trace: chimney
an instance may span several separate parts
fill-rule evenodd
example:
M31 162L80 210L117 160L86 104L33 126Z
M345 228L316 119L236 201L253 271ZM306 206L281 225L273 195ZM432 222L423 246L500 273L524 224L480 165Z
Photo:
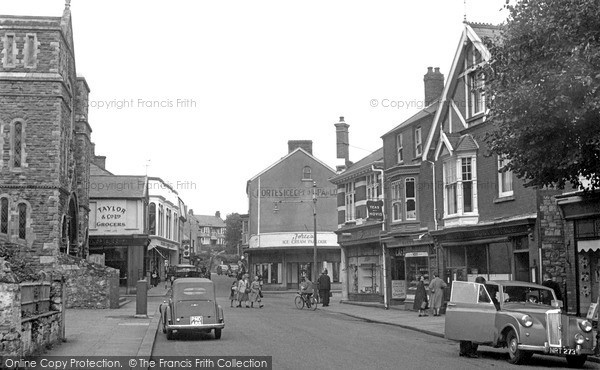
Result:
M288 143L288 153L290 153L298 148L301 148L307 152L312 155L312 140L289 140Z
M215 217L220 218L221 218L220 213L220 211L216 211L215 216Z
M444 85L444 75L440 73L439 68L440 67L436 67L434 71L432 67L428 67L428 70L423 79L424 83L425 102L425 106L428 106L434 101L440 97L443 91Z
M93 163L99 167L104 170L106 170L105 161L106 163L106 156L94 156L92 160Z
M336 128L336 151L338 159L343 159L344 161L343 165L336 166L336 169L341 170L346 169L340 167L346 167L350 164L349 157L349 125L344 121L344 117L341 116L338 123L334 124Z

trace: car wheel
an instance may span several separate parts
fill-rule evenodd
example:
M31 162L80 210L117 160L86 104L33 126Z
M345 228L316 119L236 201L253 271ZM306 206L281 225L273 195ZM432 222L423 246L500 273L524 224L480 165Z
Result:
M217 340L221 338L222 333L222 329L214 329L214 336L216 340L217 338Z
M587 359L587 355L576 355L572 356L566 356L566 358L567 362L570 367L579 368L583 367L583 366Z
M507 335L507 339L506 340L509 354L509 358L508 362L512 364L521 364L527 361L532 355L532 353L518 349L518 339L516 334L514 330L510 330Z
M173 330L171 329L166 329L166 336L167 340L171 340L175 338L174 337Z
M295 301L295 305L297 309L302 309L304 306L304 301L301 296L296 296Z

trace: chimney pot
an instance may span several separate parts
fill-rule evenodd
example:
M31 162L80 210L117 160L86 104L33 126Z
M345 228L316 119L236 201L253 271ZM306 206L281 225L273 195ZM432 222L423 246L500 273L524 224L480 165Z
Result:
M340 123L344 122L344 116L340 116L339 121Z

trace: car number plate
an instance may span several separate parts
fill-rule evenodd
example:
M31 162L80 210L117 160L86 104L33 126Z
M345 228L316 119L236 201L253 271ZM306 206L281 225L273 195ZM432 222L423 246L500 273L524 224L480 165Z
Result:
M561 347L561 353L564 355L576 355L576 352L574 348Z
M203 323L203 316L191 316L190 319L190 325L197 326L201 326Z

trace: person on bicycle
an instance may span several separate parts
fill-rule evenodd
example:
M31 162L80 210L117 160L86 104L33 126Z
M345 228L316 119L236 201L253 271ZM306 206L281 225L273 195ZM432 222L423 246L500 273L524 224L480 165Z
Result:
M314 291L313 284L307 277L303 276L301 280L300 287L300 293L303 297L306 303L307 307L311 308L310 307L310 297L313 295Z

